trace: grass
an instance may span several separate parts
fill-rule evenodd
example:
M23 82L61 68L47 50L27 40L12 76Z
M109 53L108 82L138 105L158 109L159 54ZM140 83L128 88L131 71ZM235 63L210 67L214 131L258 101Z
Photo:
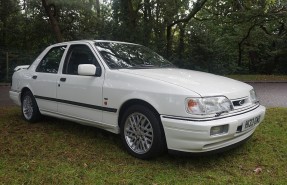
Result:
M74 123L46 117L40 122L35 124L29 124L23 120L18 107L11 108L0 108L0 184L287 184L287 108L269 108L264 122L260 125L251 139L245 144L237 148L219 155L196 157L185 157L166 155L153 160L145 161L134 158L128 155L122 147L119 136L95 128L79 125ZM260 173L253 172L257 168L263 169Z
M287 75L228 75L227 77L241 81L261 81L265 82L276 81L283 82L281 81L287 82Z

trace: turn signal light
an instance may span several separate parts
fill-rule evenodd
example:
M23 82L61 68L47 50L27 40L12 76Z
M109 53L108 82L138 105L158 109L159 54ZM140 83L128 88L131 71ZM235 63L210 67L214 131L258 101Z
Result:
M191 109L196 106L197 106L197 102L193 101L195 100L190 99L188 102L188 107Z

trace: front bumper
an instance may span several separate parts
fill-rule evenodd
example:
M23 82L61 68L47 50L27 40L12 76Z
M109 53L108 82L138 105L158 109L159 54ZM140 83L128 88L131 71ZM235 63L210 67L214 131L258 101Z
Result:
M266 110L264 106L258 106L257 108L249 111L242 114L224 118L205 121L194 121L186 119L172 118L171 116L161 115L161 119L165 133L167 145L168 149L171 150L196 153L205 152L216 150L230 146L240 142L246 139L252 135L256 128L262 121L264 118ZM251 128L239 132L239 129L243 124L246 121L255 117L260 115L260 120L258 124ZM228 125L228 130L226 133L218 135L211 135L210 132L212 127L222 125Z

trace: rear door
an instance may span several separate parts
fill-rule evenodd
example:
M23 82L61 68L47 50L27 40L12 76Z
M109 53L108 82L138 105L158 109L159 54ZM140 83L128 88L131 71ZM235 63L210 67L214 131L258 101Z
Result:
M58 73L59 65L63 57L66 47L66 45L64 45L60 46L52 47L43 58L42 58L37 67L33 73L30 85L34 96L36 99L39 109L42 110L52 112L57 112L57 108L56 93L57 87Z
M102 103L103 101L102 88L104 80L104 76L102 68L99 63L92 48L91 48L89 44L73 44L69 47L63 67L62 73L58 79L57 95L58 103L58 112L63 115L73 118L81 119L85 121L102 122ZM93 76L82 76L78 75L77 71L80 64L94 64L97 68L97 73Z

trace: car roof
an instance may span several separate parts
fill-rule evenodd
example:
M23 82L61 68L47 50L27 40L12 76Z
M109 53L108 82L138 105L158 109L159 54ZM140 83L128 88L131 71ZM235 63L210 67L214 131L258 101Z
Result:
M116 43L127 44L136 45L140 45L138 44L132 43L119 41L105 40L77 40L73 41L70 41L62 42L50 45L53 46L54 46L66 44L71 44L84 43L82 42L88 43L103 42Z

